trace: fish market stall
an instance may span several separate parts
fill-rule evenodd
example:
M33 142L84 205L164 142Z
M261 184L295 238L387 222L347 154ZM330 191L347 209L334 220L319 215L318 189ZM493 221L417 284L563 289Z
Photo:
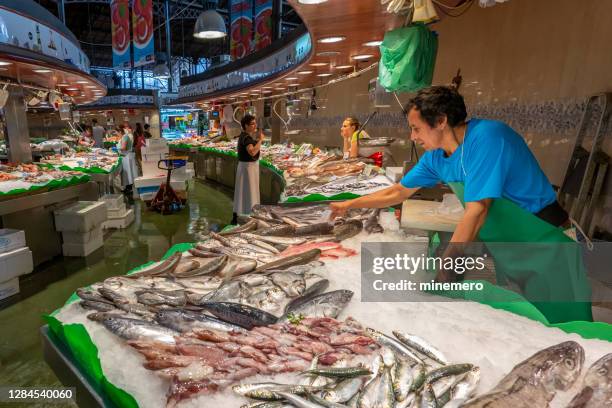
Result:
M47 348L60 347L72 358L82 378L89 378L103 398L120 407L146 407L251 406L268 401L269 406L282 406L283 401L299 407L355 406L364 407L460 406L471 407L494 406L565 407L574 397L577 402L591 386L588 397L595 404L609 397L609 377L594 379L611 360L610 325L592 323L590 328L555 327L540 319L524 299L514 299L520 307L483 304L468 300L453 300L427 293L418 293L414 302L361 302L361 243L410 242L415 256L428 249L428 239L403 233L392 213L375 210L354 210L333 224L326 223L326 205L292 207L258 206L252 217L241 218L241 226L204 236L197 243L175 245L160 262L144 265L125 276L116 276L80 289L59 309L48 317ZM423 270L416 275L425 282L432 278Z
M117 153L106 149L98 148L86 148L78 147L75 151L71 151L65 154L57 154L43 158L40 162L42 166L52 168L69 171L79 171L90 175L91 179L100 184L100 192L109 192L113 184L113 179L120 174L122 159Z

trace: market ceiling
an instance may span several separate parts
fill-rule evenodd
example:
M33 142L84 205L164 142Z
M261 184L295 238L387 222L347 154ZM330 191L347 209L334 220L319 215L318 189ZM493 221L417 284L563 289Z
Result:
M112 67L110 0L64 0L65 8L66 25L80 41L82 49L87 53L92 66L103 67ZM204 9L203 0L170 0L171 30L171 45L173 57L199 58L208 58L222 54L229 54L229 38L213 41L206 41L195 39L192 34L196 19ZM155 47L156 52L164 52L166 43L163 8L164 0L153 0L154 5ZM298 16L287 2L283 0L282 20L285 31L299 26L303 23ZM57 0L36 0L53 14L58 16L58 9ZM228 0L218 0L217 10L228 22Z

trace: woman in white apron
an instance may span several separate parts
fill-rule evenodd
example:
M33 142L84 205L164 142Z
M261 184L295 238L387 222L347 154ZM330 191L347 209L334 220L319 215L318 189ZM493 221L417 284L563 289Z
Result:
M119 154L122 158L121 185L125 193L131 193L133 184L137 173L136 174L135 158L133 148L133 136L129 128L124 128L124 133L120 141L118 150Z
M254 116L247 114L241 120L242 131L238 139L237 148L239 162L236 175L233 214L232 224L237 224L237 218L238 214L250 214L253 206L260 203L259 174L259 162L260 150L264 136L262 132L257 135L257 123Z

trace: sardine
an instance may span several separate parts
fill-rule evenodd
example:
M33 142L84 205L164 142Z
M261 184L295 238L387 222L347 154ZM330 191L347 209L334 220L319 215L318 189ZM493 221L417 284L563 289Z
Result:
M294 394L280 391L276 393L284 399L297 408L322 408L321 405L310 401L304 398Z
M424 388L423 392L420 395L419 408L438 408L438 403L431 384L427 383Z
M467 373L462 379L452 385L450 392L448 394L448 402L444 403L444 408L458 408L462 406L468 398L470 398L477 389L480 379L480 367L475 367ZM443 396L437 400L442 403Z
M249 330L256 326L264 326L276 323L277 318L269 313L246 305L229 302L209 302L201 305L204 309L210 312L221 320L238 325Z
M370 382L366 386L360 395L358 403L358 408L369 408L373 407L382 408L393 408L395 405L395 398L393 390L390 368L383 365L380 369L378 375Z
M327 400L319 397L314 394L308 394L308 399L322 407L327 408L347 408L347 406L340 403Z
M422 360L412 351L401 342L373 329L370 328L366 329L366 334L382 345L390 348L401 355L412 360L417 363L424 364Z
M321 390L321 387L308 386L304 385L287 384L283 384L267 382L268 383L241 384L233 386L232 389L235 393L248 398L263 400L275 401L284 399L285 398L277 393L282 392L300 395L305 395L309 392L316 392Z
M394 336L402 343L423 355L435 361L440 364L444 365L448 364L448 361L441 351L438 350L434 347L421 338L417 336L403 333L399 331L393 331Z
M330 402L339 403L343 403L348 401L358 393L363 385L363 379L359 377L355 377L344 380L338 384L332 389L328 391L324 391L322 395L323 399Z
M396 364L394 368L395 374L393 380L393 387L396 399L396 400L400 402L405 400L411 391L413 380L413 372L412 365L410 361L404 358L398 358Z
M301 374L308 375L313 375L322 376L330 378L351 378L370 375L373 373L367 368L362 366L358 366L356 367L345 367L319 368L312 370L307 370Z

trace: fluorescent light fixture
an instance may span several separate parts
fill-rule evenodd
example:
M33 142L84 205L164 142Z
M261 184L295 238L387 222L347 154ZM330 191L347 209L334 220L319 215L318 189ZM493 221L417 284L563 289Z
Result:
M48 69L34 69L33 72L38 73L51 73L52 71Z
M313 71L308 71L309 70L305 71L299 71L298 74L303 75L308 75L313 73Z
M322 52L318 52L316 55L320 57L335 56L342 54L338 51L324 51Z
M291 81L298 80L298 78L296 77L288 77L284 79L287 81Z
M340 66L336 66L333 68L338 69L346 69L353 68L353 65L338 65Z
M70 86L69 84L65 83L60 83L58 84L57 85L57 86L64 87Z
M93 89L98 88L94 85L87 85L86 88Z
M81 84L88 84L89 82L90 81L80 80L78 81L76 81L76 83Z
M328 65L328 63L318 62L316 63L312 63L308 65L312 66L317 67L322 67Z
M328 77L333 75L330 73L320 73L322 74L317 74L318 77Z
M352 59L357 60L366 60L374 57L374 55L370 54L362 54L353 56L352 55Z
M319 4L329 1L327 0L298 0L298 3L302 4L311 5L315 4Z
M318 39L318 42L321 43L335 43L340 42L345 40L347 38L344 36L332 36L328 37L325 37Z
M0 66L5 66L12 65L12 63L10 62L4 61L0 61Z
M283 91L287 88L279 87L278 88L274 88L276 89L274 90Z
M66 88L66 90L71 91L77 91L80 89L76 87L68 87L70 88Z
M375 47L380 46L382 43L382 41L380 40L376 41L373 41L367 42L363 44L364 46Z
M297 83L291 83L293 84L288 84L289 87L297 87L301 84Z

